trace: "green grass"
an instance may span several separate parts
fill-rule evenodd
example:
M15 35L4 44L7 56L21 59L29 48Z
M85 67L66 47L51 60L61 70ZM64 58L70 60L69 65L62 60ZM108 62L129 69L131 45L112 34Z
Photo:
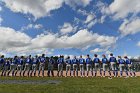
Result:
M58 80L63 81L59 84L49 84L43 85L35 84L37 85L31 84L0 84L0 93L34 93L140 93L140 77L134 78L130 78L126 79L122 78L114 78L111 80L110 80L107 78L56 78L58 77L53 78L49 78L47 77L43 78L39 77L41 78L34 77L32 78L20 77L0 77L1 80L10 80L8 79L15 80Z

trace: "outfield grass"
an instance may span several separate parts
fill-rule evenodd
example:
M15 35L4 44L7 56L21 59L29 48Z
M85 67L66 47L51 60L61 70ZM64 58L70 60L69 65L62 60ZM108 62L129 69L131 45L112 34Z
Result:
M24 77L0 77L1 80L35 80L46 80L44 81L51 80L58 80L62 82L59 84L0 84L0 93L35 93L140 93L140 77L134 78L126 78L128 79L120 78L114 78L111 80L107 78L60 78L54 77L56 78L51 78L45 77L43 78L39 77L41 78L34 77L30 78Z

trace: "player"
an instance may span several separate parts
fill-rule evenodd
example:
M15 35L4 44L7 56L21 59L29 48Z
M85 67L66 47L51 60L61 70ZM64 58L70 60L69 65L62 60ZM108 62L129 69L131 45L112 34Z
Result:
M27 71L27 77L31 76L30 75L30 72L32 60L31 55L30 55L26 58L25 63L25 67L23 72L23 76L25 76L25 72Z
M6 74L10 65L9 59L10 60L9 58L5 60L4 63L4 67L3 67L1 76L6 76Z
M127 76L128 76L128 72L132 78L133 76L136 77L136 74L134 70L133 71L133 66L131 65L133 65L130 59L126 56L123 58L125 58L126 68L127 72Z
M24 57L22 55L19 59L18 57L17 66L17 71L15 73L15 77L19 71L19 75L22 76L21 73L22 75L23 65L24 61Z
M4 56L3 54L0 58L0 72L3 68L3 67L5 60Z
M18 56L15 56L14 59L11 59L10 64L10 69L7 75L8 77L11 72L12 72L12 76L15 76L15 71L17 66L18 60Z
M124 68L125 60L121 58L123 57L119 56L118 55L118 60L120 72L120 77L123 77Z
M45 54L42 54L41 58L40 56L39 68L38 77L40 77L40 71L42 71L42 77L44 77L44 73L46 60Z
M104 74L103 75L104 78L106 76L106 72L108 69L109 76L111 79L111 74L109 65L110 65L108 60L104 54L102 55L103 59L102 57L103 70Z
M93 61L95 65L95 78L97 75L97 71L100 67L100 59L99 59L97 54L94 54L94 58L95 57ZM100 70L100 75L102 78L102 74Z
M59 76L63 77L63 68L64 60L63 56L60 55L60 56L57 61L58 65L58 71L57 75L59 78Z
M36 74L37 66L39 62L39 58L36 54L36 56L32 58L32 69L30 75L31 76L36 76Z
M50 77L50 72L52 75L53 78L54 76L54 72L53 71L55 60L54 60L52 55L49 59L48 64L48 77Z
M78 77L78 59L76 58L76 56L74 56L74 58L72 59L72 63L73 63L73 77L77 76ZM76 72L76 73L75 73ZM76 74L76 75L75 75Z
M92 60L88 54L87 57L85 61L86 63L87 76L88 78L89 74L89 71L91 71L92 78L93 76L92 64Z
M82 58L82 54L79 59L79 62L80 66L79 64L81 77L84 77L85 75L84 67L85 61L86 60Z
M71 73L72 71L71 70L72 62L70 58L70 56L68 56L65 63L66 63L66 78L69 70L70 72L70 76L71 78Z
M116 71L117 73L116 69L117 71L116 64L117 66L117 61L115 57L114 57L112 53L110 55L109 61L111 65L111 69L115 78L117 75L117 74Z

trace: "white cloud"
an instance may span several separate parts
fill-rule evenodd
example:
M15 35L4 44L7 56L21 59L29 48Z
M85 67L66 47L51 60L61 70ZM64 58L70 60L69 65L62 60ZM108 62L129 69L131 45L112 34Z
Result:
M39 29L43 28L43 25L39 24L28 24L27 26L23 26L21 29L21 31L27 30L30 29Z
M1 25L1 24L3 20L0 15L0 27Z
M64 24L61 28L60 30L61 34L64 34L62 35L67 34L73 32L75 32L75 30L73 26L69 23L64 23Z
M56 34L49 33L45 35L43 34L36 36L38 37L32 38L27 35L27 34L17 31L16 31L13 29L12 28L0 27L0 49L7 52L22 53L32 53L34 52L39 53L43 51L46 51L46 49L70 48L83 48L87 46L97 45L104 46L109 46L115 43L117 39L114 37L99 35L100 34L90 32L86 29L81 30L76 33L73 35L69 36L65 35L61 36L60 35L56 33Z
M3 0L4 3L5 1L6 6L12 10L12 11L16 12L20 12L26 14L30 13L31 14L36 18L44 17L45 16L49 15L51 11L58 9L63 5L63 0L56 0L58 1L54 0Z
M14 12L19 12L25 14L32 14L35 18L35 19L46 16L50 15L50 12L58 9L62 7L63 6L63 2L64 3L72 7L80 6L84 7L88 5L89 4L91 0L56 0L58 1L54 0L1 0L7 5L5 6L9 8Z
M97 23L97 19L95 19L95 15L93 14L87 14L87 17L84 23L87 25L87 28L91 28L93 26Z
M137 44L140 48L140 40Z
M131 20L124 20L124 21L119 28L119 29L122 34L123 35L136 34L134 33L140 32L140 18L135 18Z
M91 14L89 14L86 19L85 23L89 23L90 22L95 18L95 15Z
M0 5L0 13L2 11L2 7Z
M95 53L104 52L104 50L99 48L96 48L90 51L91 53Z
M74 8L78 6L81 6L86 7L89 3L90 5L91 0L65 0L65 3L70 6Z
M128 14L132 13L136 14L140 12L140 1L138 0L132 0L134 1L130 0L114 0L114 1L109 7L111 13L112 15L113 13L114 19L123 18L127 17L128 15Z
M2 27L0 27L0 49L3 50L10 51L14 51L14 49L27 46L31 43L30 42L31 38L25 34L14 30L14 29Z

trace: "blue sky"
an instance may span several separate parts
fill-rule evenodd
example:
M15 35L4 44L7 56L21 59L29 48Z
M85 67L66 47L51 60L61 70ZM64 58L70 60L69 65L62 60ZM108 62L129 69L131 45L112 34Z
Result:
M56 3L55 0L0 0L0 44L1 42L0 49L0 53L9 56L17 55L34 54L32 55L44 53L49 56L54 55L58 55L62 54L67 55L84 55L89 54L92 56L96 53L100 55L103 54L108 54L112 52L116 55L126 55L135 57L140 55L140 38L139 40L140 34L140 1L138 0L130 1L132 0L58 0Z

